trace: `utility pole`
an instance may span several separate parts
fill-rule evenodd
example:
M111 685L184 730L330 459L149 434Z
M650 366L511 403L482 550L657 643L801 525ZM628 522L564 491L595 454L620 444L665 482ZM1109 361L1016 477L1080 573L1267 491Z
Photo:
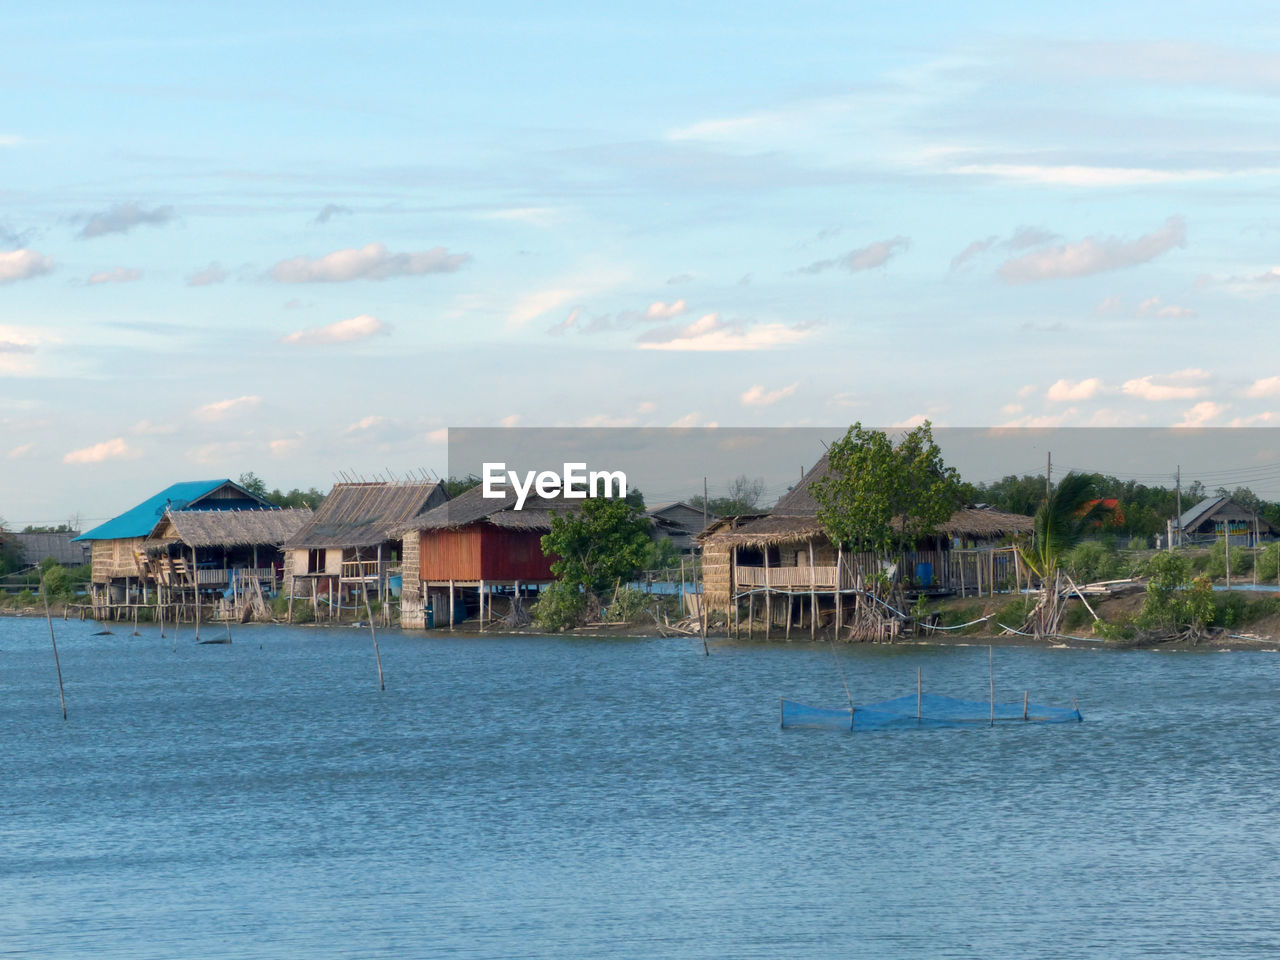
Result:
M1046 500L1051 496L1051 474L1052 466L1051 451L1047 455L1046 478Z
M1181 499L1180 463L1176 471L1176 510L1177 512L1174 524L1174 535L1177 540L1177 544L1181 546L1182 535L1181 526L1181 515L1182 517Z

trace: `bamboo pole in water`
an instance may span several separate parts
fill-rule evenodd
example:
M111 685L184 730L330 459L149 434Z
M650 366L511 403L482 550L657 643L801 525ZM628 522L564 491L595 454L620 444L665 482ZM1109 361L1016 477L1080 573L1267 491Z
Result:
M40 579L40 587L46 614L46 618L50 635L58 681L63 720L67 720L67 713L64 689L56 643L48 601L47 591L45 586L43 570Z
M989 681L990 685L989 689L990 705L990 725L994 727L994 677L993 654L993 646L989 644Z
M361 584L362 590L374 648L380 687L381 691L385 691L385 683L376 634L368 598L367 587L362 577Z

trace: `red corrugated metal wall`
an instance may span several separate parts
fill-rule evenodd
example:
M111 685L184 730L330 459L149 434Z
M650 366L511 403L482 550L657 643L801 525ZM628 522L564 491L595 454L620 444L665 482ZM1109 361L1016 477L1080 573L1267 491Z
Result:
M550 569L551 560L542 554L540 533L504 530L481 525L454 531L425 531L420 534L420 577L424 580L509 580L540 581L554 579Z

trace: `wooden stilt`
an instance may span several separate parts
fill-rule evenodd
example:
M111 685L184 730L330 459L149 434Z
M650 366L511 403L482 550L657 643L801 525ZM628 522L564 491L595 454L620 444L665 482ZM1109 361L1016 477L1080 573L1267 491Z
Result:
M816 639L817 619L817 607L814 560L813 542L812 538L808 543L810 582L810 618L811 640Z
M368 596L367 583L362 576L360 581L369 625L376 659L380 690L385 691L385 683L376 634Z
M67 713L64 688L60 667L60 662L56 645L56 640L52 623L43 573L42 571L40 581L40 588L46 614L46 618L50 634L52 648L54 656L58 682L63 719L67 720Z
M451 578L449 582L449 629L452 633L454 629L455 615L455 601L454 582Z

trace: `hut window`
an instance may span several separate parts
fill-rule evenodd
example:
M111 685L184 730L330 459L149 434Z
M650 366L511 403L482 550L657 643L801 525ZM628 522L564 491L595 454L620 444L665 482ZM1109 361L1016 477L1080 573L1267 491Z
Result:
M738 553L738 564L741 566L750 566L755 567L764 565L764 555L762 550L758 548L746 547L740 547Z
M326 551L322 549L312 549L308 551L307 573L321 573L325 571Z

